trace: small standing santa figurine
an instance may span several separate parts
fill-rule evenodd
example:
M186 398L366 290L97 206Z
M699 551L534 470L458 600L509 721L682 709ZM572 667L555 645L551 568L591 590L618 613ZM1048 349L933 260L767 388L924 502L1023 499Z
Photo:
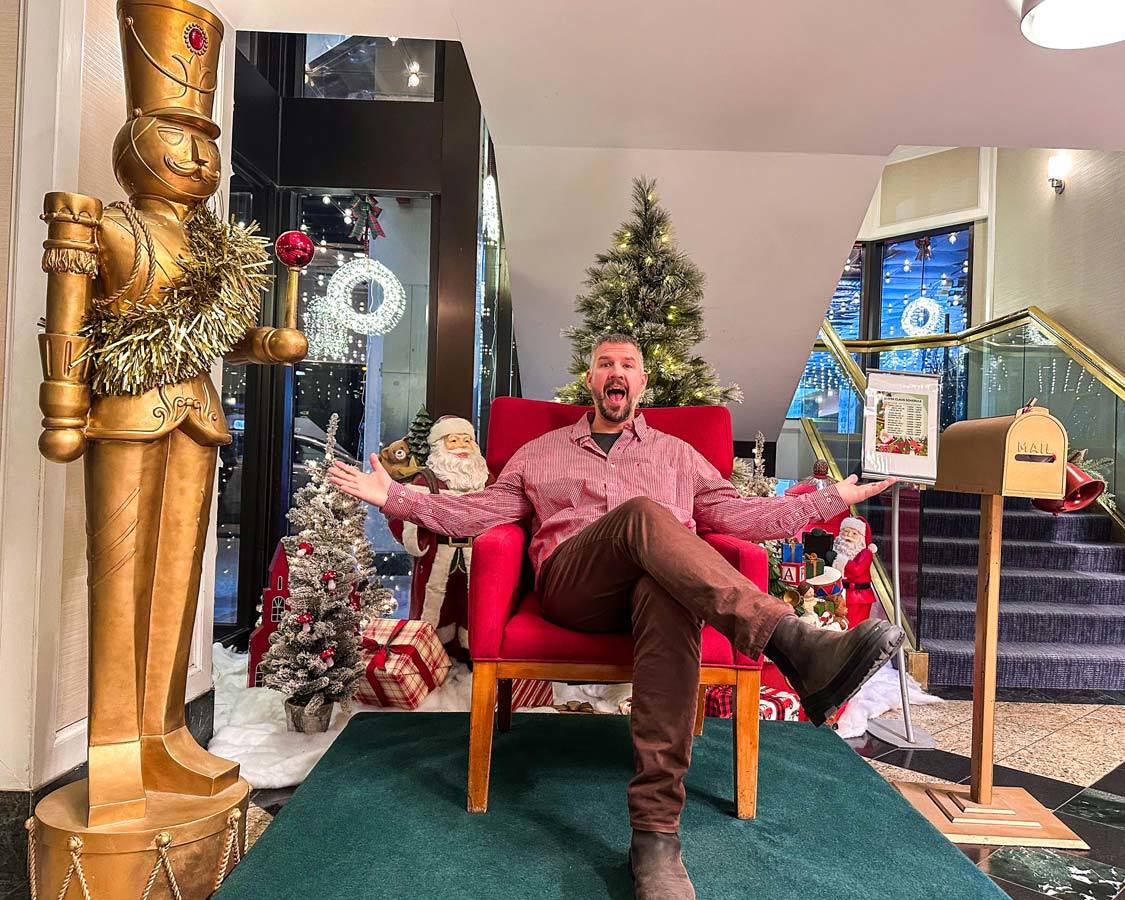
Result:
M411 590L410 618L430 622L451 658L468 661L468 576L472 553L472 539L436 535L411 523L393 520L390 529L415 560ZM478 446L472 424L461 417L447 416L439 419L428 432L429 453L425 468L417 473L407 487L420 492L461 494L480 490L493 480Z
M860 621L866 619L870 609L876 598L871 582L871 569L876 546L867 542L867 523L859 518L851 516L842 519L839 532L832 546L837 555L833 565L843 572L844 585L849 613L849 623L853 627Z

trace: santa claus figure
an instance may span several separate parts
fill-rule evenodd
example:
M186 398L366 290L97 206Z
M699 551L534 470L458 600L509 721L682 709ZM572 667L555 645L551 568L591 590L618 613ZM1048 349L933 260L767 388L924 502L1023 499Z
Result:
M411 591L410 617L430 622L450 656L456 659L468 660L468 576L472 553L472 539L436 535L409 522L392 521L391 530L415 560ZM436 421L428 434L429 454L426 465L407 486L417 491L464 493L481 490L492 480L476 440L472 424L463 418L447 416Z
M867 540L868 525L860 518L849 516L842 520L839 532L832 545L837 555L833 566L843 572L849 615L849 622L852 627L867 617L876 597L871 584L871 570L873 563L873 555L877 550L876 546Z

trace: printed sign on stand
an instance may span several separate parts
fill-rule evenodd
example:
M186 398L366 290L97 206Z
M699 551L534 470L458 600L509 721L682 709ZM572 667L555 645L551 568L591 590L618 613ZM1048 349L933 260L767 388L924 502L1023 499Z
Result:
M862 474L864 478L882 478L893 476L903 481L921 484L933 484L936 480L937 466L940 377L936 375L908 372L869 370L864 406Z

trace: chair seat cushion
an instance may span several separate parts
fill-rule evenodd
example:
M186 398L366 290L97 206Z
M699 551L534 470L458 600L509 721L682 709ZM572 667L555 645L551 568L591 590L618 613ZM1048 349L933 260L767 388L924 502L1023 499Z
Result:
M503 632L500 659L514 661L561 662L631 665L633 660L633 644L631 635L624 633L591 633L574 631L551 623L542 616L538 595L533 592L525 596L517 612L508 622ZM701 665L706 666L736 667L742 669L761 669L761 660L751 661L742 656L736 665L731 643L712 627L705 624L702 634Z

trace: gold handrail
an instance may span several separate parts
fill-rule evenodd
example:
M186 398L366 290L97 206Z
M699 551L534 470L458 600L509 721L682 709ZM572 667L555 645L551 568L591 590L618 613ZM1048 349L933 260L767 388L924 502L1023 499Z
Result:
M828 464L831 476L838 481L843 480L844 476L833 454L813 421L808 418L801 418L800 422L805 435L816 456ZM872 586L890 622L894 620L893 597L893 590L890 578L879 556L873 558ZM915 634L909 622L904 618L901 623L907 634L907 640L912 650L917 650L918 646ZM858 514L853 505L851 509L853 514Z
M1107 359L1038 307L1032 306L956 333L943 333L902 338L886 338L870 340L842 340L827 318L821 326L822 339L816 342L813 349L831 352L839 364L848 374L855 387L862 391L867 383L860 371L858 380L853 370L858 368L850 353L869 353L898 350L963 346L971 342L1022 326L1032 325L1054 345L1120 398L1125 400L1125 373Z

